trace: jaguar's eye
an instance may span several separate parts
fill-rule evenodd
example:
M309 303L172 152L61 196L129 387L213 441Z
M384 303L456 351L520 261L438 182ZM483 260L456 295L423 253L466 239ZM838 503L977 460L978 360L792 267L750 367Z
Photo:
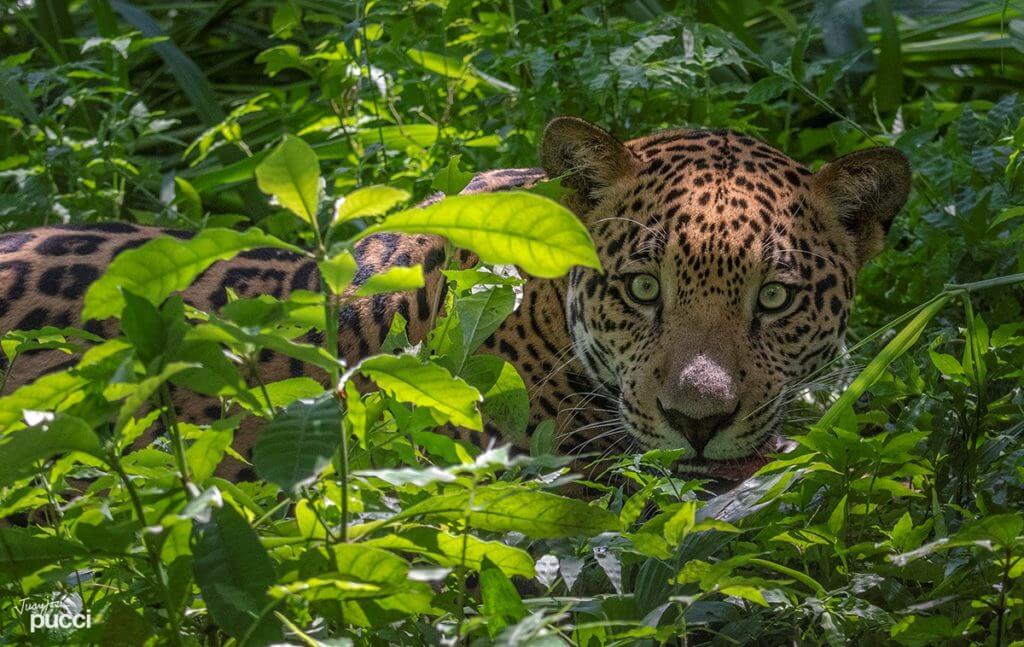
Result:
M792 290L787 286L781 283L773 282L762 286L758 295L758 304L761 310L767 312L774 312L779 311L788 306L792 298Z
M649 274L634 274L629 279L627 283L629 295L635 300L642 303L650 303L658 299L660 292L660 284L657 278Z

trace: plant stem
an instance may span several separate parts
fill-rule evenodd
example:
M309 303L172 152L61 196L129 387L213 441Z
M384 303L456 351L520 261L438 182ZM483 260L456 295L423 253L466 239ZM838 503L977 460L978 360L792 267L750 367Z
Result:
M949 293L968 292L1019 283L1024 283L1024 273L1019 273L973 282L958 284L945 284L944 291Z
M141 528L142 539L148 553L150 564L158 586L163 596L167 609L168 618L171 625L171 642L175 645L181 646L181 628L167 584L166 577L160 557L147 535L146 526L147 524L142 503L138 493L124 469L116 452L112 450L108 454L108 462L113 470L117 473L129 495L135 513L139 520Z
M1004 617L1006 613L1006 604L1007 590L1011 584L1009 576L1011 568L1011 559L1012 557L1011 546L1005 547L1004 565L1001 582L1001 586L997 616L996 645L999 647L1003 646L1004 628Z
M174 412L173 403L169 389L165 382L160 389L160 397L163 410L162 416L164 420L165 427L171 435L175 458L186 497L191 500L194 496L191 486L191 475L188 467L183 439L180 432Z
M349 521L348 496L348 483L349 479L348 468L348 431L343 421L342 427L339 466L341 497L341 539L344 543L348 541L348 533L347 529Z

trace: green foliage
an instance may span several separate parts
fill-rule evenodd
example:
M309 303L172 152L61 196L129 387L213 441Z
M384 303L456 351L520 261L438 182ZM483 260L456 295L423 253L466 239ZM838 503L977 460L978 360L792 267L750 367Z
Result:
M75 363L0 397L0 518L32 517L23 527L0 525L0 641L79 644L582 644L1015 644L1024 638L1024 295L1024 99L1024 17L1015 3L828 2L447 2L162 4L36 1L0 7L0 230L117 220L195 230L191 239L162 238L121 254L86 295L86 317L119 319L121 334L108 342L76 327L4 332L0 345L9 368L43 348L81 355ZM727 127L760 137L813 167L868 145L892 144L908 155L915 171L915 194L888 236L889 247L861 273L848 350L798 391L783 395L796 410L787 430L796 447L734 490L717 496L671 472L679 450L609 456L590 464L553 456L557 435L551 420L525 437L530 397L511 363L476 351L515 308L518 282L485 266L510 263L537 277L562 277L572 265L599 266L587 228L557 202L557 181L530 192L461 196L417 210L410 205L434 193L457 194L477 170L536 164L537 134L557 113L585 116L624 137L687 124ZM447 299L424 343L412 348L398 316L380 354L346 367L336 351L338 313L352 298L415 288L429 280L417 266L362 277L351 248L375 231L445 236ZM322 270L321 292L231 299L219 312L201 312L174 296L214 263L268 245L305 256ZM216 476L249 417L264 421L251 466L260 480L235 484ZM91 611L92 628L31 630L23 605L54 600ZM266 349L314 366L323 374L262 384L251 370ZM197 426L177 417L171 387L220 398L222 416ZM486 423L531 449L514 458L504 446L482 451L447 431L478 437ZM453 248L472 250L484 267L455 267Z
M454 246L475 250L482 261L494 264L518 264L527 272L540 278L555 278L564 274L574 265L599 268L600 264L588 232L570 211L546 198L530 193L514 191L503 194L477 194L451 197L441 203L400 212L365 230L363 235L391 231L410 233L430 233L443 236Z

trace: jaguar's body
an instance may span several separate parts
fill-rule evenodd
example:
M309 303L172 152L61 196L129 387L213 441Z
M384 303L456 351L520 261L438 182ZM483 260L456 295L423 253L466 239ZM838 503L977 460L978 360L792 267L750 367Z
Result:
M902 154L884 147L849 155L813 173L772 148L747 137L723 131L687 130L664 132L623 144L588 123L563 117L548 127L541 149L542 168L495 171L478 176L466 190L473 193L529 185L548 176L561 176L571 191L565 202L591 230L605 273L579 267L561 280L528 280L520 307L484 345L516 365L530 390L532 424L554 417L563 452L658 447L682 447L692 451L686 469L732 478L748 472L771 445L783 415L782 395L826 363L840 347L851 305L856 272L880 247L887 227L906 199L910 173ZM116 254L165 232L156 229L113 224L84 229L46 228L0 236L0 331L79 324L82 294ZM361 278L392 265L423 264L428 281L420 292L361 299L342 313L339 349L350 362L377 350L396 311L408 318L413 341L424 336L440 288L441 240L426 236L377 235L364 240L357 250ZM210 268L186 293L186 300L206 310L224 304L228 287L240 295L286 295L294 289L318 289L317 271L314 263L280 251L256 250ZM67 354L39 353L15 366L6 383L6 393L68 360ZM267 353L259 369L264 382L308 373L301 363ZM220 413L215 402L178 392L185 415L199 421ZM243 427L238 449L244 453L254 442ZM109 324L83 322L87 329L110 335ZM222 472L234 476L238 468L223 466Z

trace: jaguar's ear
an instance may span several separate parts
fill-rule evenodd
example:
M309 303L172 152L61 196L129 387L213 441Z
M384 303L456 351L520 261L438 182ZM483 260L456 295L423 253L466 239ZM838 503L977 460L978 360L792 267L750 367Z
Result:
M540 148L541 165L550 178L562 177L564 186L571 188L585 201L591 202L601 190L625 175L634 173L638 165L635 156L628 148L603 129L582 119L570 117L560 117L551 121L544 132Z
M814 188L833 205L842 224L852 235L855 245L856 261L862 265L883 249L886 235L894 218L906 202L911 185L911 168L905 155L894 147L878 147L855 152L839 158L823 167L813 178Z

